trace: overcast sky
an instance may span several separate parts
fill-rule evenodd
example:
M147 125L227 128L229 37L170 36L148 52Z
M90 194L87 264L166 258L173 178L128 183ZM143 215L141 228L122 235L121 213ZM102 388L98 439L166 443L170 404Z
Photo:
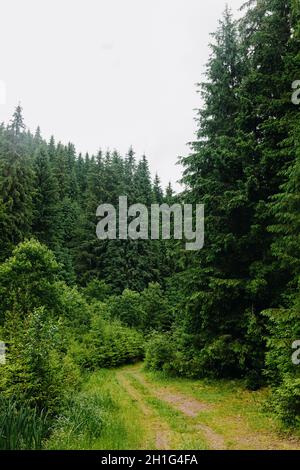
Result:
M99 149L115 148L124 154L132 144L138 156L145 153L149 160L152 173L158 172L165 187L169 180L178 188L176 182L180 177L180 167L176 165L177 157L188 152L187 142L193 139L195 129L194 108L199 107L199 97L196 92L195 83L200 81L209 53L208 44L210 40L209 33L215 30L226 3L236 12L244 0L140 0L0 0L0 13L1 23L0 34L1 52L0 75L0 121L8 121L16 104L21 101L27 126L33 131L39 124L44 137L48 139L53 134L58 141L75 143L77 151L94 153ZM6 87L6 101L3 105L3 82Z

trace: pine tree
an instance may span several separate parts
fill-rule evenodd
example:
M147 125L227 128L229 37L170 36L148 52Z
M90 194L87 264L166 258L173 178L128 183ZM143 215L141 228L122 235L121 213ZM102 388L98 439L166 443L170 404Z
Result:
M49 158L51 165L53 165L55 158L56 152L56 148L54 136L51 136L48 146L48 152Z
M174 200L174 192L172 187L171 182L169 182L167 187L165 191L165 202L170 205L171 205Z
M8 128L16 138L20 137L20 136L25 130L25 126L22 112L23 112L21 105L19 104L16 108L12 119L10 124Z
M205 246L199 257L189 261L195 268L190 268L186 278L185 297L191 289L191 278L195 293L193 301L189 301L183 325L184 331L189 334L190 351L198 356L198 374L205 374L205 369L220 375L245 374L252 378L252 384L258 383L264 359L264 344L260 339L265 333L265 322L259 313L264 309L279 302L284 283L274 267L271 251L272 238L268 229L272 216L269 200L278 190L282 181L282 169L287 167L293 158L293 151L284 144L289 133L290 107L288 64L293 56L291 41L293 37L290 21L291 15L291 3L284 0L264 0L259 2L248 2L246 13L240 23L241 39L238 39L237 28L227 11L216 35L211 58L208 67L208 82L202 85L203 108L199 112L199 129L196 142L192 144L193 154L181 160L185 168L183 180L187 187L186 200L195 203L204 202L206 212L206 237ZM224 355L222 361L218 360L219 354Z
M153 201L152 194L151 176L150 175L149 165L145 154L139 162L138 162L134 177L134 182L136 198L137 198L136 203L145 204L148 208Z
M205 371L218 376L239 374L243 370L239 364L245 354L244 346L241 341L245 303L243 296L244 283L242 275L245 270L244 237L248 224L247 220L248 212L247 202L241 182L243 175L242 162L236 148L237 134L236 121L240 106L238 90L241 84L242 70L240 50L236 23L232 19L230 12L227 8L214 38L211 55L207 68L207 81L201 85L201 93L204 104L198 114L198 127L197 139L192 145L193 154L180 160L185 167L183 181L186 186L185 201L191 203L204 203L206 212L205 229L205 248L198 254L188 255L189 268L184 281L178 289L183 292L183 297L190 298L191 290L196 292L185 307L186 312L181 322L188 339L185 346L191 355L196 354L198 360L195 364L195 374L205 375ZM223 354L222 362L217 358Z
M58 212L58 194L59 194L57 182L54 177L46 147L45 145L40 145L37 149L35 153L34 169L35 173L35 185L36 189L33 200L34 210L34 214L32 227L32 231L35 237L41 242L46 244L53 249L59 243L58 222L59 213Z
M2 202L3 212L1 238L1 258L4 259L10 254L13 247L25 238L29 236L31 232L31 224L33 215L32 206L32 202L34 177L30 161L26 152L26 147L21 143L24 143L24 125L21 106L17 106L7 133L0 138L0 198Z
M125 195L127 195L128 199L128 204L130 205L136 203L137 200L135 194L134 180L134 176L136 171L136 162L134 150L131 146L125 158L124 165L124 171Z
M153 196L154 202L158 204L162 204L164 197L163 192L161 186L160 180L158 175L156 174L154 179L153 188Z

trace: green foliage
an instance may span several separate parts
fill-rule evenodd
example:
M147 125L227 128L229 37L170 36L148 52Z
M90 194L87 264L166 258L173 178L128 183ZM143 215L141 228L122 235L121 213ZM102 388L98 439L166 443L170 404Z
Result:
M283 376L287 374L295 374L298 369L292 362L291 358L292 354L292 343L300 337L300 312L296 307L291 309L281 309L268 311L264 312L268 319L269 338L267 343L268 349L266 356L266 374L269 379L270 383L277 384L281 382Z
M189 155L182 157L184 192L175 197L170 184L164 194L158 175L152 182L147 157L136 160L132 147L124 157L115 151L84 156L77 155L74 145L43 141L39 128L34 135L26 131L20 105L16 110L9 126L0 125L0 315L1 335L8 345L7 364L1 368L0 386L3 395L18 400L18 405L9 405L13 417L17 406L45 409L52 415L58 412L66 397L79 383L81 370L115 366L142 359L144 352L144 335L149 335L146 352L146 367L192 377L236 377L245 379L249 388L255 389L263 383L262 374L274 389L274 404L277 414L288 424L299 425L299 369L291 362L291 343L300 338L299 299L300 254L300 159L299 109L291 103L291 82L298 79L300 67L300 12L298 2L291 0L254 0L246 3L240 21L234 21L228 7L213 38L205 79L199 86L202 103L197 115L197 134ZM138 202L143 204L180 202L205 204L205 246L200 253L183 252L180 241L116 240L98 240L95 233L97 221L96 210L100 203L118 204L119 195L127 195L129 205ZM80 424L91 438L101 433L101 415L89 420L83 405L73 402L75 417L66 410L64 433ZM36 446L22 437L13 446ZM38 422L38 415L28 410L33 422ZM90 414L98 405L92 400Z
M44 144L37 148L34 161L35 179L36 188L33 199L34 210L32 227L32 231L34 235L39 241L48 245L49 247L54 248L59 241L58 226L59 219L58 208L58 185L53 173L47 150L47 146Z
M130 327L133 327L146 332L153 330L168 330L172 324L173 318L173 313L165 294L161 287L158 283L150 283L147 288L140 293L126 289L123 291L122 295L110 297L107 301L107 308L112 318L118 318L121 322Z
M0 265L0 311L2 315L7 311L18 312L23 316L37 307L44 306L50 310L54 310L58 302L58 291L54 282L58 279L59 266L52 252L35 240L30 240L22 243L15 248L13 252L13 256Z
M103 317L98 314L93 316L90 331L84 337L81 343L76 342L71 348L70 351L76 362L85 368L94 369L105 367L115 367L123 364L135 362L142 359L144 354L144 340L142 334L125 326L117 320L112 320L108 321L103 319Z
M144 311L141 302L141 296L139 293L126 289L121 296L112 297L109 301L109 309L113 318L117 318L123 323L130 327L142 328L144 323Z
M299 427L300 421L300 377L296 379L286 376L283 381L281 385L274 391L272 399L272 405L275 412L282 421L288 426Z
M79 441L82 436L87 440L89 445L93 445L91 443L102 435L103 429L106 424L106 419L107 413L114 409L115 405L109 394L103 395L98 393L88 394L80 393L67 401L62 412L59 416L55 424L51 438L51 445L54 446L57 440L59 449L63 444L64 440L67 440L67 436L71 436L74 435Z
M46 435L48 427L46 412L30 408L27 404L19 404L13 400L0 397L0 450L34 450L42 448L42 440Z
M8 344L7 363L3 365L0 383L2 391L7 397L16 397L18 401L27 403L32 406L41 409L47 409L52 415L59 409L64 398L69 391L77 386L79 381L79 372L74 364L63 353L63 330L59 324L49 319L48 312L42 307L35 310L23 320L12 315L8 317L4 330L5 338Z
M274 406L275 411L285 424L299 426L300 420L300 367L292 363L292 344L300 338L300 293L298 289L298 294L295 303L290 308L286 309L269 310L264 313L268 319L269 338L267 343L268 349L266 356L266 368L265 373L273 389L272 406Z
M174 360L174 356L176 353L176 346L173 342L171 337L169 337L165 334L160 333L156 332L151 335L146 344L145 365L146 368L153 371L157 371L162 370L168 372L172 372L172 365L171 365Z
M87 301L78 290L76 287L69 287L63 282L60 282L55 285L59 293L59 302L56 309L60 309L59 313L63 319L64 325L69 329L71 334L75 337L79 337L89 330L91 321L91 308Z
M166 297L166 294L158 283L150 283L148 287L142 291L140 299L143 311L143 330L147 332L147 331L156 330L168 330L171 326L174 319L172 310L170 305Z
M2 367L0 382L2 392L9 397L15 397L21 402L25 402L40 409L47 409L51 415L59 409L64 398L69 391L74 389L79 384L79 370L67 354L68 344L68 339L76 334L76 329L81 321L80 329L84 332L84 323L89 324L89 311L84 300L75 289L69 288L58 279L59 266L52 252L35 240L31 240L21 243L14 251L13 256L0 266L1 311L5 314L1 317L4 324L2 329L3 339L7 344L7 362ZM71 333L68 327L74 321L74 331Z
M89 282L85 288L83 290L83 295L90 301L96 300L102 302L104 302L112 293L112 288L102 280L93 279L93 280Z

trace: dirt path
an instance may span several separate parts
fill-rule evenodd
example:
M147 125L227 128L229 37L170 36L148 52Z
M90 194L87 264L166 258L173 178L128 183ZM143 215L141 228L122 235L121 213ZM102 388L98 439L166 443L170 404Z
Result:
M161 388L154 388L150 382L145 379L140 369L138 369L131 373L131 375L156 397L161 400L167 403L188 417L197 418L200 412L211 410L212 406L206 403L201 402L192 397L187 396L179 392L173 390L169 390L167 387ZM192 432L201 431L204 436L209 448L215 450L225 450L226 448L223 437L217 433L207 425L199 423L197 419L197 423L192 425Z
M171 392L166 389L154 389L149 382L146 381L140 369L134 368L132 370L128 369L120 370L117 374L117 379L119 383L127 392L131 398L137 405L147 420L147 423L155 437L155 443L156 449L166 450L169 449L175 449L184 443L184 434L192 434L196 437L199 433L199 440L205 440L208 448L216 450L225 449L224 439L215 432L207 425L191 422L185 432L171 429L165 419L155 413L152 406L145 404L146 399L155 398L173 407L185 416L191 418L196 418L200 411L208 410L210 406L185 395L178 393ZM142 393L135 383L139 383L144 389Z
M252 428L245 410L244 416L234 410L230 412L224 403L200 400L185 390L176 387L176 382L162 384L148 377L143 371L141 364L120 369L117 373L117 380L140 409L145 417L149 434L149 440L156 449L206 449L221 450L232 449L275 450L300 449L300 439L281 436L267 427L256 430ZM196 385L201 388L201 383Z
M162 388L158 388L154 389L152 384L144 378L144 377L140 369L131 373L143 386L147 388L151 388L153 393L162 400L167 402L186 415L192 417L197 417L201 411L207 411L212 408L209 404L201 402L191 397L186 396L179 392L170 391L169 387Z
M125 374L121 371L119 371L116 377L120 385L126 390L128 394L131 398L138 406L150 425L152 431L155 436L155 448L159 450L168 450L170 447L169 440L170 430L166 423L162 421L158 418L150 407L145 404L142 398L135 388L133 387L127 379Z

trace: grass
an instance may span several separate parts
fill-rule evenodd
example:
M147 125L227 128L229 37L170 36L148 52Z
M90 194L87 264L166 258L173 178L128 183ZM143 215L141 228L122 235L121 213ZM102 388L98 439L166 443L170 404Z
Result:
M186 449L193 450L205 450L208 448L204 438L199 431L195 432L193 428L193 420L189 419L180 412L175 409L165 402L151 395L151 391L144 385L134 376L129 376L130 383L141 393L144 401L157 412L158 416L167 423L171 431L171 441L172 448L180 450Z
M0 402L0 450L20 450L29 449L36 450L42 448L42 440L47 431L47 416L43 411L39 411L31 408L25 404L20 404L12 399L8 399L1 397Z
M242 381L214 381L171 378L163 374L145 372L140 364L112 370L102 370L88 375L82 390L69 404L53 429L52 435L46 443L47 449L97 449L102 450L165 449L189 450L218 448L221 442L226 449L300 449L300 437L283 434L276 420L265 411L264 405L269 394L267 389L252 392L245 389ZM188 415L173 402L167 402L163 391L171 396L186 397L206 405L196 416Z
M129 450L142 448L143 434L142 418L129 396L118 384L115 371L101 370L89 375L82 390L73 403L71 402L66 411L59 419L54 429L51 437L46 443L46 449L72 449L85 450L108 449L112 450L125 449Z
M154 373L143 371L148 381L158 386L167 386L169 390L174 390L193 397L202 402L213 405L212 409L201 412L201 422L212 427L217 432L223 436L229 449L241 446L245 449L251 449L261 443L265 449L275 446L280 449L296 446L300 450L300 432L294 432L292 436L271 413L270 398L270 391L266 388L256 391L250 391L245 388L243 381L239 380L194 380L170 377L163 373ZM260 435L260 443L256 437Z

